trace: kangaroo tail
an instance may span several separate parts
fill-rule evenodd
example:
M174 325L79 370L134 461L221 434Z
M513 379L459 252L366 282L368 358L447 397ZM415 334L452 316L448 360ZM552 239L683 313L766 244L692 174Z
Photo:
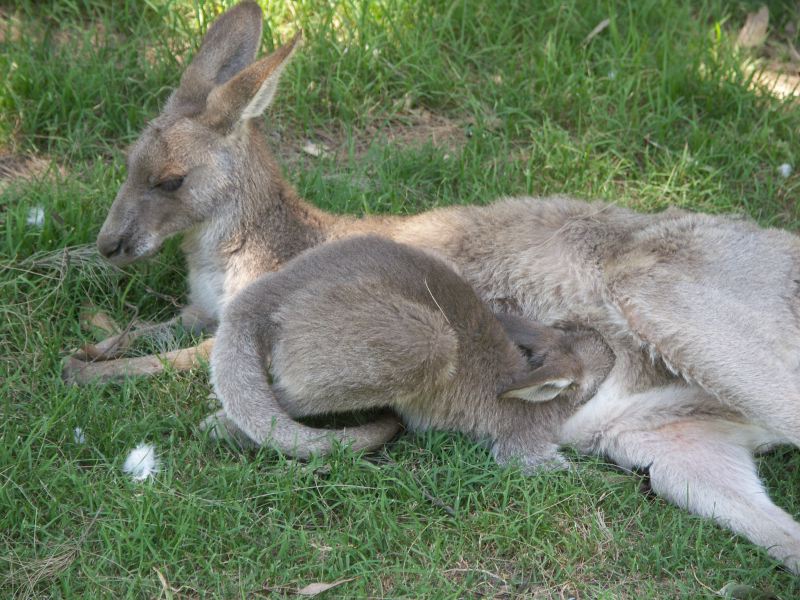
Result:
M212 385L221 401L227 417L258 445L272 447L289 456L305 459L313 455L325 455L331 453L335 442L346 444L355 450L370 450L381 446L395 436L401 427L396 417L388 416L366 424L340 429L328 429L309 427L293 419L278 402L269 383L267 369L271 356L271 327L250 327L239 322L235 327L224 321L218 330L211 358Z

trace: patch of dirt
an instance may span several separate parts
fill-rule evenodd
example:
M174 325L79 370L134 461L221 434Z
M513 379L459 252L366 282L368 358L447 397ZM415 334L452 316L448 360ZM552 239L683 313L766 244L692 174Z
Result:
M42 156L15 154L0 149L0 194L11 184L18 180L29 181L36 180L57 173L63 177L65 170L50 159Z
M52 29L51 43L57 48L69 48L74 52L82 50L87 43L91 48L96 49L114 43L118 44L126 39L122 34L110 31L103 22L96 20L80 25L73 24ZM8 9L0 8L0 43L18 43L25 35L39 43L43 41L48 27L43 21L35 20L22 20L19 13L11 13Z
M442 572L449 580L456 582L460 585L464 585L468 579L473 587L469 590L475 597L490 598L499 600L511 598L515 595L519 586L513 564L502 565L503 561L498 561L497 565L489 564L473 565L463 558L459 558L453 567L447 569ZM529 593L533 590L526 589ZM535 594L529 594L535 598ZM492 569L484 568L488 566ZM497 567L507 567L499 569Z
M356 155L363 155L375 141L407 148L418 148L429 143L436 147L451 151L457 151L465 145L467 138L468 123L461 123L440 115L435 114L423 109L410 111L407 115L390 122L380 124L376 123L370 125L355 141Z
M390 145L405 149L419 148L429 144L448 152L457 152L466 144L470 122L458 121L420 108L395 116L390 119L373 121L367 127L353 133L353 149L356 159L362 158L373 145ZM290 164L303 164L325 156L332 156L341 161L348 158L351 150L345 132L341 130L319 130L310 135L304 136L289 129L276 129L269 133L277 158Z
M125 36L116 32L109 31L106 25L100 21L95 21L80 27L71 26L73 27L59 28L54 34L53 38L57 46L82 50L87 43L92 49L96 50L99 48L111 45L121 45L125 40Z
M19 19L15 16L10 14L8 10L0 7L0 43L8 42L13 43L19 41L21 37L21 27Z
M797 25L793 20L781 27L770 24L769 10L765 4L759 11L749 14L738 35L737 47L749 51L751 59L743 65L744 71L751 76L750 87L781 99L800 99L800 53L794 43L798 35Z

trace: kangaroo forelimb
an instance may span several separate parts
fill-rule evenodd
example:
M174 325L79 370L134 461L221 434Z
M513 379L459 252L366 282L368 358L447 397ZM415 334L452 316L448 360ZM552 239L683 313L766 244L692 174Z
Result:
M163 353L139 357L100 361L84 360L71 356L65 360L62 375L65 381L81 385L93 382L100 382L113 381L135 376L157 374L169 368L179 371L185 371L197 367L203 362L208 360L214 342L211 338L194 347Z

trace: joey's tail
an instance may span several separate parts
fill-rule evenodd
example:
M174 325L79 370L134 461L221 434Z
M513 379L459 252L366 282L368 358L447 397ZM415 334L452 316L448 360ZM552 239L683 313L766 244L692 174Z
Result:
M259 445L272 447L288 455L301 459L330 453L336 441L348 445L355 450L367 450L379 447L394 437L400 428L400 422L392 416L382 417L374 422L341 429L328 429L309 427L293 419L279 404L268 381L267 366L270 361L271 341L269 335L238 323L236 327L224 321L218 330L211 358L212 384L229 419Z

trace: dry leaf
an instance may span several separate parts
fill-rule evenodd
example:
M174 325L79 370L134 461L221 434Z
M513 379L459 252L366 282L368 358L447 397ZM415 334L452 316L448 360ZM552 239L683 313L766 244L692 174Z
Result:
M769 21L769 8L765 5L760 8L758 12L748 14L746 22L740 31L738 36L737 43L740 47L751 48L760 46L767 40L767 32Z
M319 582L309 584L296 592L300 596L312 597L345 583L353 580L356 578L349 578L336 581L331 583Z
M581 44L586 45L595 37L607 28L610 24L610 19L606 18L599 23L586 37Z
M744 69L746 74L753 73L750 88L761 88L773 96L782 99L800 96L800 77L784 73L779 73L768 70L756 70L750 65L745 65Z
M167 600L172 600L173 596L172 589L163 573L156 568L154 566L153 568L162 586L162 590L164 593Z

